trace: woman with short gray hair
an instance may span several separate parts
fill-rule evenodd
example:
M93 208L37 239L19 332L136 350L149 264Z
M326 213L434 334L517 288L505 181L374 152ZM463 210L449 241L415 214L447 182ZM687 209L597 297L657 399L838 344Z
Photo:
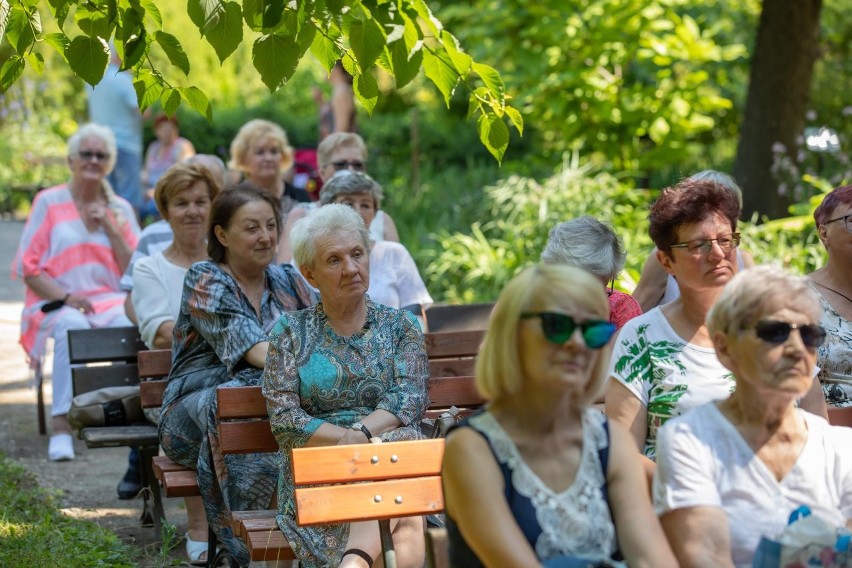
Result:
M548 241L541 255L542 263L562 263L584 269L592 274L606 286L610 283L610 287L606 290L610 305L610 322L620 329L626 322L642 313L639 305L633 297L614 288L614 281L623 268L626 256L621 240L611 227L590 216L585 216L561 223L551 229Z

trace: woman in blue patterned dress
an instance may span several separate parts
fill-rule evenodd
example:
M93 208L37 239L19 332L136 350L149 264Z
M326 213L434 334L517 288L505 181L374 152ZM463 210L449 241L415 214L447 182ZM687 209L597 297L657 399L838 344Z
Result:
M283 313L308 307L317 300L314 293L293 267L271 265L281 226L280 206L275 198L246 183L219 194L212 204L208 242L210 260L195 263L186 274L180 312L173 331L173 363L159 421L161 444L167 456L182 465L197 469L198 482L210 527L216 532L218 540L242 566L249 565L248 551L230 528L230 511L266 508L271 502L277 477L277 458L269 455L229 455L221 460L216 423L216 388L222 385L259 385L268 346L268 332Z
M320 291L321 302L309 309L283 315L272 331L263 379L263 388L274 434L282 451L278 523L303 567L324 566L362 567L371 565L381 552L377 523L371 522L300 528L295 521L294 492L289 453L295 447L365 443L375 436L385 441L414 440L420 438L419 423L428 402L426 387L428 362L419 325L411 313L374 303L366 294L369 284L369 237L361 217L346 205L331 204L296 222L290 235L296 262L306 279ZM414 516L392 523L394 545L399 567L424 565L423 518Z

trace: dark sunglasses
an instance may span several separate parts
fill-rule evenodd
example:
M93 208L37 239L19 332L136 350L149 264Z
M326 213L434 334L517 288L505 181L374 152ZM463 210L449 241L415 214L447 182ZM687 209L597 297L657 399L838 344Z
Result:
M826 336L826 332L824 328L817 324L792 324L787 322L771 320L765 320L757 323L754 327L756 336L762 340L774 344L780 344L787 341L792 329L797 329L804 344L808 347L813 348L817 348L824 343Z
M541 321L542 329L546 339L552 343L563 344L571 337L579 326L586 346L592 349L598 349L607 344L616 331L616 326L610 322L597 320L588 320L578 324L573 317L564 314L549 312L530 312L521 314L521 318L525 319L538 317Z
M79 151L78 154L81 159L86 161L90 160L94 158L98 161L105 161L110 158L110 154L96 151L83 150L85 151Z
M337 172L344 169L352 169L356 171L363 171L365 167L365 162L357 160L350 161L344 160L339 161L335 161L331 163L331 164Z

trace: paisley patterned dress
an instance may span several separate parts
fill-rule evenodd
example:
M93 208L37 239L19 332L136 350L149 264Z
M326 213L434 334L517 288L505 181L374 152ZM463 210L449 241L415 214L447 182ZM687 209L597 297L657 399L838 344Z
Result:
M348 537L349 524L309 527L298 527L295 518L294 489L290 461L291 449L303 446L324 422L347 427L378 409L388 411L400 420L401 426L382 435L383 442L420 439L419 421L428 404L427 384L428 362L419 325L410 313L373 303L368 297L366 323L360 331L349 337L338 336L332 329L320 304L304 310L282 316L272 331L266 366L263 376L263 391L266 398L273 432L281 449L281 464L278 499L279 509L277 521L303 567L338 566Z

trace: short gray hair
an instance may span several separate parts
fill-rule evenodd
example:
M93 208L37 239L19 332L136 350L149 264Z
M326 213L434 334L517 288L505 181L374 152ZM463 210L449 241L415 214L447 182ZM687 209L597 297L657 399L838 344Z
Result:
M115 137L113 132L109 127L94 123L87 123L78 129L69 139L67 145L67 156L70 158L77 155L82 141L87 138L96 138L102 141L106 145L109 156L106 169L107 174L113 171L117 158L117 147Z
M383 192L382 188L375 180L365 173L348 170L342 170L335 173L322 187L320 191L319 199L321 206L334 202L337 197L344 195L363 193L368 193L373 196L376 210L379 210L383 196Z
M316 244L319 239L336 231L350 231L358 234L366 251L369 251L369 234L360 215L347 205L339 204L331 204L321 207L295 222L290 233L290 240L296 265L300 267L305 266L313 269L316 252Z
M807 278L794 275L775 265L758 265L739 272L725 287L706 317L706 323L711 336L717 332L732 333L757 323L764 316L781 309L793 309L812 318L813 322L820 322L823 312L818 295L809 284Z
M602 279L609 280L618 275L624 267L626 256L621 240L611 227L590 216L583 216L578 218L560 223L551 229L547 243L541 255L541 261L547 263L563 263L581 268Z

